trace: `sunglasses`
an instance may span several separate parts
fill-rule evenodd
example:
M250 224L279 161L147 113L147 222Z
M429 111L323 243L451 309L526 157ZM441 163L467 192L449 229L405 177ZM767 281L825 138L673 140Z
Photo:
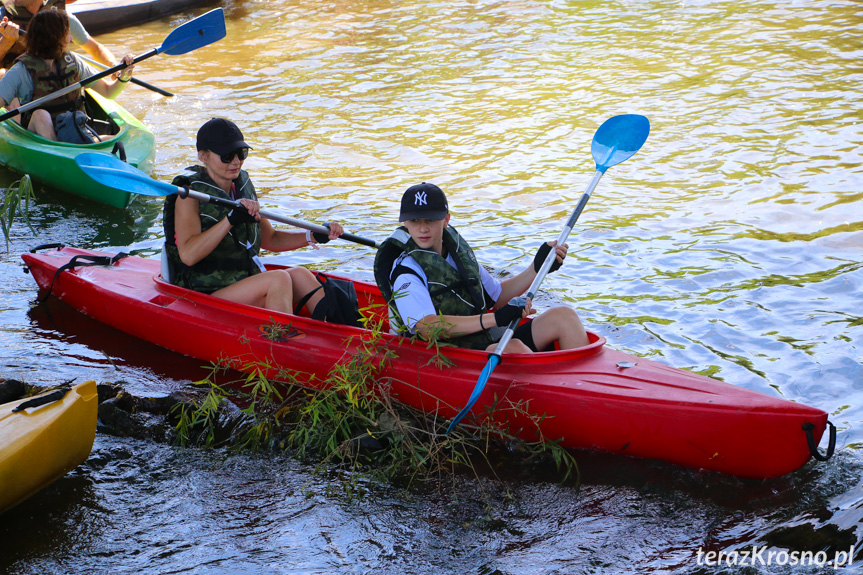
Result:
M248 156L249 148L239 148L228 153L219 155L221 162L227 164L232 162L236 155L240 161L244 161Z

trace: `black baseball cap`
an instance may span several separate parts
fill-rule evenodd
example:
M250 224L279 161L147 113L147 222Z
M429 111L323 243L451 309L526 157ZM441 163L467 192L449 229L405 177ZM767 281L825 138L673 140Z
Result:
M226 154L240 148L252 148L243 140L243 136L237 125L227 119L219 118L213 118L200 127L197 133L197 151L208 150L218 154Z
M401 205L399 217L400 222L421 218L435 220L443 220L448 213L448 204L445 194L440 188L433 184L423 182L423 183L411 186L405 191L401 200Z

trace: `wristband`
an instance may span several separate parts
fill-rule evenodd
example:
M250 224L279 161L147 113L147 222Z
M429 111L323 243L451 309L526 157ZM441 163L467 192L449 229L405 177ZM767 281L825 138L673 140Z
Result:
M307 245L315 249L320 249L318 243L314 237L314 235L310 230L306 230L306 239Z
M485 315L481 313L479 316L479 321L481 328L482 331L486 331L485 330L483 323L483 315Z
M124 80L123 78L118 75L118 81L122 83L127 83L131 80L131 76L127 79Z

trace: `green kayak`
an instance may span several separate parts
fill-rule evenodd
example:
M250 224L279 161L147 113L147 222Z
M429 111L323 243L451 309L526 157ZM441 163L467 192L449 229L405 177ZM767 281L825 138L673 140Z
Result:
M78 154L88 152L111 154L119 142L124 147L126 162L149 174L153 165L155 138L150 130L113 100L107 99L91 90L85 90L87 113L94 121L97 132L111 137L99 143L82 145L47 140L24 128L13 119L0 123L0 164L23 174L29 174L34 181L58 190L117 208L126 208L134 195L123 190L103 185L92 179L76 165L75 159Z

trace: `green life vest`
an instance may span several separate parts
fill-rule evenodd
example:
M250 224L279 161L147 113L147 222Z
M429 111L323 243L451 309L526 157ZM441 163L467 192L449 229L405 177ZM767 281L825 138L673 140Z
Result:
M247 223L233 227L210 254L192 266L185 265L180 258L176 243L174 218L177 195L173 194L166 198L163 211L163 225L165 233L165 249L171 274L171 282L179 286L210 294L245 278L261 272L253 258L260 252L261 238L261 228L259 223ZM226 199L232 199L208 176L203 166L191 166L174 178L172 184ZM200 202L201 229L203 233L226 217L232 208ZM234 182L236 199L249 199L257 201L254 187L246 171L242 170Z
M379 247L374 264L374 274L378 287L390 306L390 321L397 332L406 335L410 332L398 313L394 300L399 296L393 293L393 283L396 277L404 273L417 274L408 267L394 264L408 254L419 264L426 276L428 290L436 312L440 315L469 316L487 312L494 303L482 285L479 266L472 249L453 227L445 227L443 236L444 253L451 254L458 267L454 268L442 256L433 251L420 249L413 240L405 227L400 227ZM488 330L450 338L446 341L461 348L483 349L494 341Z
M23 64L30 75L33 85L33 100L55 92L78 82L80 78L78 64L74 56L68 52L64 52L60 58L54 60L52 67L47 61L33 56L28 53L24 53L15 60ZM48 111L53 119L62 112L73 110L84 110L83 90L79 89L55 99L39 108ZM21 113L21 126L28 126L32 112Z

